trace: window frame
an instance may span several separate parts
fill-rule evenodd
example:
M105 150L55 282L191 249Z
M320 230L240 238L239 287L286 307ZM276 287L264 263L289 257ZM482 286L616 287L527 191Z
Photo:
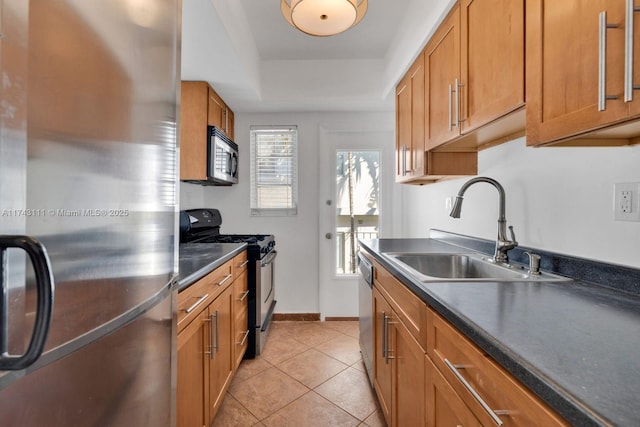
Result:
M252 125L250 129L250 210L251 216L296 216L298 209L298 134L297 125L282 126L284 125ZM260 184L258 181L258 154L259 134L278 133L280 132L292 135L291 173L290 176L291 184L287 186L290 187L290 196L288 200L290 207L280 207L274 208L261 205L258 196Z

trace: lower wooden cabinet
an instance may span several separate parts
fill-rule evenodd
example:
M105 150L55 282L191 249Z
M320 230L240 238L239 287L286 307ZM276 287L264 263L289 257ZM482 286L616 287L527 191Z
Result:
M382 411L388 426L425 426L425 388L424 377L425 367L424 363L425 351L416 340L387 300L374 285L373 292L374 335L374 387L378 396Z
M209 367L209 396L204 402L208 401L210 418L216 414L221 404L226 391L231 381L235 366L233 357L234 351L233 331L234 323L232 315L233 305L233 294L231 285L208 307L209 321L209 334L208 341L209 345L208 354L209 358L205 360Z
M248 322L248 279L246 270L237 277L233 284L234 314L234 337L233 341L234 349L234 371L239 366L242 360L248 346L248 337L249 333Z
M205 426L205 337L208 332L208 310L203 310L177 337L177 363L178 367L177 396L177 426L196 426L200 427Z
M555 413L493 360L485 354L447 321L430 308L428 318L428 354L434 364L482 425L493 425L501 422L503 426L566 426L566 422Z
M450 427L454 426L475 427L479 427L483 425L478 421L462 399L455 391L435 366L429 357L425 357L426 377L426 425L429 427Z
M247 330L248 316L246 293L247 287L247 268L238 268L247 257L243 252L182 292L178 293L178 303L179 311L187 316L179 315L177 345L177 427L201 427L209 425L219 409L236 370L246 350L246 338L244 346L238 345L240 336ZM228 280L230 274L234 277L234 281Z
M567 426L567 422L480 349L379 264L374 262L373 312L374 318L374 387L387 425L391 427L418 426L440 427L463 426Z
M394 343L393 366L395 371L393 377L396 383L392 422L397 427L409 426L425 426L425 404L426 400L425 377L425 350L421 347L401 321L394 325L394 332L395 338Z
M388 334L389 328L388 323L392 317L392 311L389 304L380 293L375 286L373 292L374 337L374 387L378 397L382 413L388 425L392 426L392 392L393 388L392 379L392 366L387 351L388 347L393 347L393 334Z

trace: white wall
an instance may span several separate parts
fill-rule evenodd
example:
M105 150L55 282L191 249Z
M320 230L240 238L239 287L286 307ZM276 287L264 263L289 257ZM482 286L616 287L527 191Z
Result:
M276 298L278 302L276 313L291 313L319 312L319 237L326 232L319 229L320 202L327 197L319 194L319 184L322 179L331 179L328 173L320 173L319 164L322 151L320 144L320 131L343 130L352 131L378 129L389 131L394 129L394 112L377 113L311 113L237 114L235 118L235 139L240 148L239 184L229 187L203 187L193 184L181 183L181 209L204 207L214 207L220 209L223 217L222 232L226 234L233 233L250 233L275 234L278 257L276 262L277 276ZM293 217L251 217L249 206L249 145L249 129L251 125L297 125L299 148L299 202L298 215ZM393 224L400 224L389 215L386 220L391 225L387 228L389 235L401 232L399 227L394 228ZM393 176L387 175L388 186L393 187ZM391 139L390 147L395 143Z
M613 184L623 182L640 182L640 146L607 148L526 148L524 138L479 152L479 174L497 179L506 189L506 214L508 223L514 226L517 239L521 245L597 260L640 268L640 222L621 222L613 220ZM466 191L461 219L450 218L445 208L445 198L455 195L466 179L457 179L420 187L402 186L402 236L407 237L422 237L427 235L430 227L495 240L497 226L498 194L492 186L484 183L475 184Z

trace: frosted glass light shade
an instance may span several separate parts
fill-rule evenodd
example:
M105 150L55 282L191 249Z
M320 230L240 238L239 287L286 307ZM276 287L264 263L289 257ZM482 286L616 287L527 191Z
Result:
M315 36L330 36L343 32L359 23L366 12L368 4L368 0L281 0L281 9L284 17L290 24L305 33Z

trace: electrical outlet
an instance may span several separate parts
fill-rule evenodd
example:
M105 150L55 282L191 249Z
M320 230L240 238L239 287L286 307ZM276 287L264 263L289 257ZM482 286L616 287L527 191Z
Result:
M451 211L453 206L453 202L454 198L452 197L446 197L445 200L445 209L447 214L449 214Z
M614 219L617 221L640 221L640 183L618 183L614 185Z

